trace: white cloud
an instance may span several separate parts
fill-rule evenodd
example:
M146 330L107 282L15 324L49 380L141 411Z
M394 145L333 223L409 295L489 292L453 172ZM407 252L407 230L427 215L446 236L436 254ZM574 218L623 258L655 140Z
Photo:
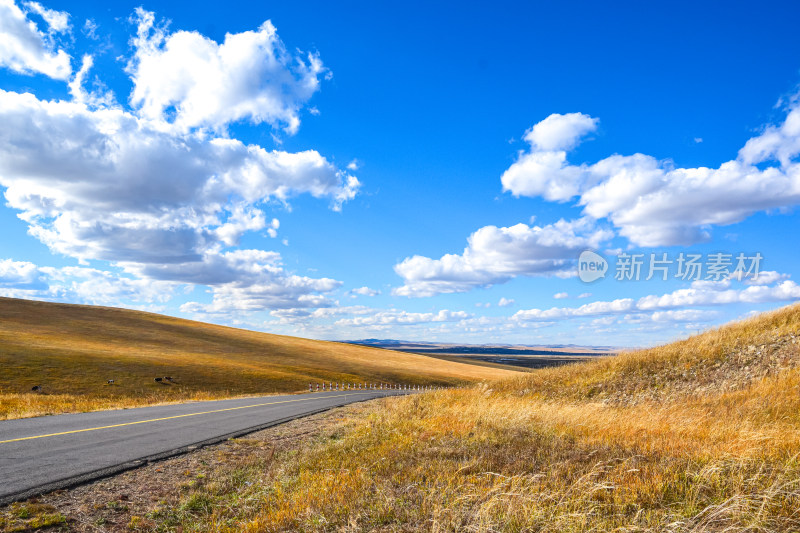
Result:
M582 299L587 298L592 296L592 293L585 292L587 293L581 293L578 297L578 299Z
M93 56L87 54L83 56L80 69L68 83L69 90L74 102L85 104L92 108L104 107L109 108L116 107L116 101L113 92L109 90L105 90L105 86L98 84L102 89L95 88L94 90L87 91L84 86L86 82L87 76L94 64Z
M354 197L360 185L357 178L338 168L314 150L291 153L243 143L221 130L231 121L248 120L296 131L300 109L317 88L325 70L317 56L287 53L273 26L266 22L256 31L228 35L221 45L193 32L167 33L163 27L156 27L153 14L137 9L138 33L133 42L136 57L127 65L134 87L130 100L135 111L127 111L95 78L92 91L85 88L93 57L84 55L80 70L68 82L73 101L44 101L31 94L0 90L0 186L4 187L7 204L29 225L29 232L55 252L86 262L93 260L111 261L135 278L120 284L199 283L211 287L212 303L189 302L185 308L193 312L220 313L266 309L332 306L327 294L342 284L334 279L301 277L284 270L278 253L252 250L233 250L245 233L263 231L276 238L280 221L267 216L264 206L284 204L301 193L329 200L334 211ZM0 62L22 62L13 37L26 31L44 45L51 41L13 4L0 0ZM65 31L68 17L31 3L29 7L48 21L52 31ZM110 294L95 275L98 294ZM27 58L26 69L44 71ZM97 25L87 21L86 31L93 32Z
M509 307L514 305L516 300L512 299L508 299L504 297L501 297L497 305L500 307Z
M739 153L738 159L747 165L753 165L770 161L777 161L783 169L794 166L796 172L796 165L792 165L793 160L800 154L800 101L796 96L783 123L778 125L768 125L759 136L749 139Z
M555 123L561 128L550 143L530 136L531 147L502 176L504 189L518 196L541 196L548 200L565 201L576 197L585 214L596 219L608 218L634 245L653 246L688 244L708 240L711 226L736 223L759 211L792 206L800 204L800 165L795 161L800 151L800 103L794 102L782 124L766 127L763 133L747 141L736 159L724 163L717 168L676 168L671 161L661 161L642 153L629 156L614 155L592 164L572 165L567 162L565 151L575 146L582 136L593 130L596 120L581 114L579 120L572 115L552 115L530 130L549 131ZM576 120L581 127L572 125Z
M37 2L30 1L24 3L25 7L31 12L38 14L47 24L51 33L64 33L70 31L69 14L65 12L60 12L46 8Z
M0 0L0 67L6 67L18 73L27 74L40 73L55 79L64 80L68 79L71 73L70 56L62 49L57 50L50 34L40 31L35 23L29 19L24 11L11 0ZM25 4L31 11L39 13L45 20L50 32L62 32L68 29L68 14L49 10L34 2Z
M678 310L657 311L649 315L649 319L655 322L706 322L719 316L718 312L710 310L690 309L682 309Z
M232 139L206 138L200 135L175 135L150 129L147 123L119 109L90 110L85 104L39 101L32 95L0 91L0 184L7 188L5 195L9 206L22 212L20 216L30 224L30 232L56 252L79 258L142 262L181 262L197 260L219 241L233 243L244 230L264 228L263 214L251 205L273 199L282 201L301 193L331 198L334 208L355 195L359 180L338 170L315 150L293 153L267 150Z
M570 113L568 114L552 114L534 126L526 132L524 139L538 151L549 152L573 149L578 143L580 138L596 130L598 119L579 113Z
M297 308L277 309L270 312L270 315L278 319L280 324L297 324L306 323L335 318L343 316L358 316L375 313L377 310L363 306L339 306L337 307L324 307L315 309L301 308Z
M86 19L83 27L82 32L89 38L93 40L97 40L100 38L97 34L97 30L100 26L92 19Z
M514 314L512 318L522 321L548 321L567 318L578 317L600 316L628 312L635 310L635 303L633 299L629 298L625 298L612 301L600 301L586 304L576 308L558 308L554 307L546 310L540 309L535 309L521 310Z
M236 250L219 254L210 254L200 262L178 264L138 265L124 264L125 269L141 277L177 281L210 286L213 297L211 304L189 302L180 306L183 312L201 314L229 314L233 312L250 312L268 309L311 308L332 306L334 302L324 295L342 286L341 282L328 278L313 278L287 273L282 267L280 254L261 250Z
M342 327L363 327L386 326L406 326L423 324L428 323L455 322L470 318L472 316L463 311L456 311L442 310L436 313L416 313L393 309L392 310L378 311L367 316L360 316L337 320L335 325Z
M142 116L157 121L167 122L184 131L199 127L222 131L228 123L243 120L283 127L289 133L295 133L300 125L299 110L319 88L320 77L327 72L317 54L288 53L271 21L264 22L258 30L226 35L224 42L220 44L196 32L180 31L169 34L163 26L157 26L153 13L136 8L137 35L133 42L136 52L128 68L134 85L131 102Z
M252 207L240 204L233 207L225 223L216 228L214 232L219 240L229 246L235 246L239 244L239 240L243 234L249 231L256 231L267 227L266 218L262 210ZM276 231L279 226L279 221L274 218L268 229L270 236L274 238L277 234Z
M751 276L746 279L739 281L744 281L749 285L769 285L781 281L787 280L790 276L787 274L781 273L774 271L760 271L756 277ZM738 271L737 274L741 275L742 271Z
M14 261L10 259L4 259L0 261L0 290L5 291L17 290L26 291L39 291L46 290L48 286L45 275L33 263L27 262Z
M531 146L529 153L520 153L518 160L504 173L501 179L504 191L510 191L516 196L541 196L550 201L564 201L576 196L584 186L586 173L580 168L567 165L567 150L574 148L583 136L596 130L598 120L578 112L564 115L553 114L531 128L524 137Z
M272 238L277 238L277 231L279 228L279 224L280 226L279 220L275 218L273 218L268 228L267 229L267 234Z
M372 289L368 287L364 286L363 287L352 289L349 293L352 297L361 296L372 297L380 295L382 293L378 290Z
M468 246L461 255L448 254L437 260L417 255L406 259L395 266L395 271L405 280L405 285L393 291L398 295L417 297L430 296L441 293L464 292L477 287L484 287L504 282L516 276L557 275L571 275L567 272L582 249L598 248L602 242L612 237L612 233L595 226L586 218L570 221L563 220L544 226L530 226L523 224L507 227L485 226L468 237Z
M353 171L357 171L360 167L360 163L357 159L353 159L347 166L346 168L349 170Z
M730 280L720 281L721 282L699 281L692 283L690 288L677 290L671 293L660 296L645 296L638 301L638 308L644 310L661 309L694 306L711 305L719 305L735 303L758 303L778 301L788 301L800 299L800 286L791 281L783 281L773 286L759 285L750 286L741 290L730 288Z
M177 283L155 280L135 279L116 275L112 273L95 269L76 267L65 267L60 269L41 268L49 274L53 284L62 284L66 291L72 294L71 299L95 305L115 305L121 301L148 302L165 302L171 299Z
M553 295L554 300L555 299L565 299L569 297L568 293L564 292L560 292Z
M585 173L579 168L571 166L567 163L567 155L566 151L548 152L542 152L534 151L526 154L521 154L519 158L501 177L504 191L510 191L516 196L540 196L551 201L565 201L574 197L582 190Z
M29 262L6 260L0 260L0 296L101 305L119 305L127 307L138 307L133 302L142 303L164 302L170 299L178 284L164 281L137 279L91 268L77 267L39 267Z
M726 305L740 303L762 303L800 300L800 286L791 281L783 281L775 285L755 285L740 289L732 288L730 279L717 282L707 281L694 281L689 288L681 289L662 295L648 295L635 300L631 298L594 302L577 307L568 307L544 309L519 310L512 318L521 321L548 321L558 319L615 315L627 313L662 312L662 314L654 315L652 319L692 321L698 320L700 314L689 312L689 308L696 307ZM673 310L677 311L668 313L663 312Z

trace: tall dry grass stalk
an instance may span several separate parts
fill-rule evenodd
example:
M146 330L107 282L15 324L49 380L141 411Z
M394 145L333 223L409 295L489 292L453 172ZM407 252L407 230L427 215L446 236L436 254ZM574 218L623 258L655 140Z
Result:
M578 365L535 372L524 377L469 388L380 401L368 415L293 452L278 455L270 465L229 464L220 469L213 482L188 489L184 505L160 510L152 517L158 528L203 531L540 531L551 532L628 531L799 531L800 527L800 360L797 341L800 328L800 307L795 306L666 346ZM188 502L205 501L202 510Z

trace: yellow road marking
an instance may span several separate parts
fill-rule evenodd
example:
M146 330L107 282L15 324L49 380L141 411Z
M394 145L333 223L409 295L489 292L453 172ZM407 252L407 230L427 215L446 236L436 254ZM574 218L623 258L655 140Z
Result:
M98 427L75 430L49 434L25 437L0 441L0 444L57 436L120 427L160 421L215 413L269 405L307 401L325 398L325 399L346 396L349 394L342 394L344 395L327 396L320 398L311 398L264 403L214 410L203 412L178 415L167 417L138 421L118 424ZM363 395L369 393L352 393L351 396L356 395Z

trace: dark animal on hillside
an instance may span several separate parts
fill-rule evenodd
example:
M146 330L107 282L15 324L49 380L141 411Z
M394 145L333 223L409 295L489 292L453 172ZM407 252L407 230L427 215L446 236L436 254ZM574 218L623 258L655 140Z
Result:
M161 383L163 380L164 379L160 377L156 377L155 379L154 377L154 381L158 383Z
M115 382L115 380L111 379L106 381L108 385L113 385Z
M39 385L35 385L37 386L33 386L31 390L34 392L40 392L42 389L43 388Z
M172 382L173 380L174 379L168 376L163 378L164 380L165 381Z

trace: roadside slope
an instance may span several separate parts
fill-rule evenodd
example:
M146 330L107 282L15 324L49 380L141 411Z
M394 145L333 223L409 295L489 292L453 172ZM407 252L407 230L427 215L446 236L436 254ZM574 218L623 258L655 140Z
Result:
M153 530L179 524L188 529L216 531L414 531L541 531L545 532L634 531L799 531L800 521L800 306L792 306L662 347L566 367L540 370L503 382L380 401L341 431L308 445L298 453L279 454L270 465L251 468L241 460L221 467L215 474L215 484L192 486L180 500L154 513ZM205 502L200 512L190 505L199 501ZM237 505L239 501L259 502L248 507Z
M189 399L206 399L237 395L306 391L310 382L330 381L367 383L382 382L449 385L516 375L507 370L443 361L428 357L360 346L275 335L209 324L132 310L0 298L0 405L0 419L39 414L125 406ZM174 377L174 383L156 383L154 377ZM35 385L42 385L42 394L29 393Z

